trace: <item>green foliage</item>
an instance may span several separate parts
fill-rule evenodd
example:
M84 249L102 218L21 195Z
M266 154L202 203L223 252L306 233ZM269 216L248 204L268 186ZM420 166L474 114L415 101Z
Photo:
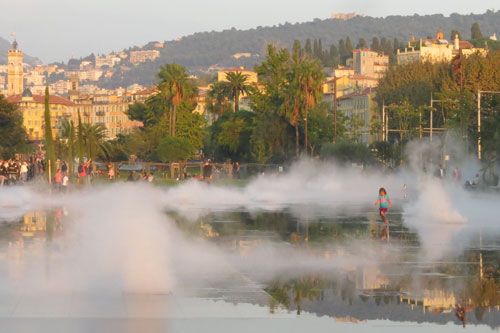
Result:
M190 157L193 153L193 146L186 139L178 137L167 137L160 142L156 150L156 154L161 162L175 162L185 160Z
M479 39L483 38L483 36L478 23L476 22L474 22L471 27L471 39Z
M375 163L375 158L373 153L365 144L343 139L345 140L338 140L336 144L330 143L323 144L320 154L321 157L328 160L333 160L339 163L343 164L350 163L367 164L371 164Z
M161 103L158 95L154 95L148 100L148 104L144 103L136 102L130 105L125 113L130 118L128 119L142 122L145 127L153 126L159 122L160 118L164 115L165 111L162 105L158 105L158 107L154 107Z
M104 159L108 160L108 156L109 154L108 150L108 146L105 142L106 134L106 128L100 125L84 124L81 127L84 144L86 150L86 154L89 159L96 160L98 156Z
M250 146L250 138L254 129L254 125L255 113L246 111L239 111L235 113L226 113L219 117L210 128L210 135L206 147L206 152L218 160L224 160L228 158L232 160L245 161L252 161Z
M176 136L177 114L177 108L180 103L188 101L193 102L197 95L197 89L192 79L190 79L185 68L175 63L170 63L163 66L158 74L158 78L161 80L158 86L158 93L156 96L163 102L163 106L169 106L169 118L170 136Z
M229 102L229 99L231 95L231 92L227 83L228 82L217 82L212 85L211 89L207 92L206 105L207 110L212 116L214 118L221 115L225 112L231 111L231 106Z
M78 110L78 128L77 132L78 146L78 152L79 164L83 163L85 151L84 138L83 134L83 130L80 112Z
M239 111L239 98L240 94L245 94L249 95L252 91L248 81L248 75L244 74L241 72L226 72L227 88L226 88L229 93L229 95L233 100L233 112Z
M49 104L49 90L48 85L45 90L45 108L44 112L45 134L45 142L44 147L46 152L45 154L46 166L50 165L51 172L51 176L55 176L56 167L56 163L55 148L52 133L52 127L50 111Z
M16 105L7 102L3 95L0 95L0 158L5 159L13 158L15 153L21 153L27 151L26 133L23 124L23 120L21 112L18 110Z

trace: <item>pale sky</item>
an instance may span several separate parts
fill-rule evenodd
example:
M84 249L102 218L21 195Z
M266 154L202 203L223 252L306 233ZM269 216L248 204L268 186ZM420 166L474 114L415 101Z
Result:
M451 1L421 0L417 1L395 0L249 0L245 1L229 0L0 0L0 36L11 41L10 32L15 31L21 49L26 53L38 57L45 63L52 61L66 61L72 56L79 57L93 53L108 53L113 50L118 51L133 45L142 45L152 40L164 41L202 31L218 31L231 28L244 29L278 24L288 22L292 23L310 21L316 18L324 19L329 17L331 12L355 12L376 17L384 17L390 15L434 14L439 13L447 16L451 13L467 14L471 13L482 14L488 9L500 9L500 0Z

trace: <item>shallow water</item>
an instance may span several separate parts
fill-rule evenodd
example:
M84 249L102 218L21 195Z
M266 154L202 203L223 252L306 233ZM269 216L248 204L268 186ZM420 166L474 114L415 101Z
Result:
M116 203L109 199L103 209L99 191L82 195L82 200L77 206L70 200L60 199L61 204L32 201L31 209L22 209L14 203L3 204L0 214L0 325L7 328L22 328L26 331L105 331L248 332L359 330L454 330L463 325L478 331L497 330L500 326L500 225L477 227L471 221L466 225L451 222L418 229L405 211L406 201L400 197L388 214L389 226L385 227L372 204L334 201L301 204L284 202L255 206L232 204L190 206L188 212L165 204L157 215L150 215L155 206L128 207L127 195L149 193L151 189L137 189L131 186L120 188ZM463 308L466 320L460 320L456 314L457 308Z

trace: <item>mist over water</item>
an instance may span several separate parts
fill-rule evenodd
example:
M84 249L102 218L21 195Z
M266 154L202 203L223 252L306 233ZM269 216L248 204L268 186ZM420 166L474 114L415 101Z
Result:
M457 256L467 247L469 239L485 228L496 226L500 210L497 205L498 195L467 192L460 186L427 176L423 178L417 167L411 167L402 172L387 173L382 170L363 170L315 161L300 161L288 173L259 176L244 187L217 186L195 181L190 181L171 188L152 187L147 184L116 184L79 189L66 195L54 194L48 195L45 189L30 187L3 188L0 192L0 220L7 221L22 217L27 211L46 210L60 210L67 218L63 237L55 238L50 245L24 255L23 261L17 264L16 274L1 276L3 290L27 290L45 292L115 292L164 294L179 289L187 279L198 285L223 274L230 275L239 272L252 272L267 280L283 272L293 276L312 271L326 272L335 274L348 265L369 266L381 258L380 244L353 239L345 242L342 249L325 245L320 251L330 254L317 255L318 249L299 249L288 243L272 239L262 242L259 247L243 255L181 231L172 213L194 223L200 217L213 212L229 212L243 210L256 214L260 212L285 210L296 219L301 228L319 216L326 217L344 216L347 222L355 216L370 216L371 221L381 223L375 203L379 187L385 187L394 206L388 215L391 226L391 214L402 214L402 225L418 233L420 244L420 261L444 260L449 256ZM402 250L396 246L383 251L383 256L395 259L402 255Z

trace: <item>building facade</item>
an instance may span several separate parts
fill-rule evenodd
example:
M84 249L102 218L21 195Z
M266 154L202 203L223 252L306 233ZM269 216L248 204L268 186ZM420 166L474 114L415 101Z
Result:
M377 119L378 115L376 108L375 95L375 89L369 88L362 91L344 95L337 99L338 111L345 115L348 120L347 124L348 132L351 136L363 143L370 144L376 140L376 135L372 133L371 126L373 119Z
M23 94L18 94L7 97L8 102L17 104L23 116L23 123L28 135L28 139L32 141L39 141L44 139L46 126L44 118L45 106L45 95L40 95L32 94L29 88L24 90ZM59 125L62 119L70 119L72 114L72 107L75 105L70 101L62 97L54 95L50 95L49 100L49 105L51 117L51 124L53 136L55 138L59 135L60 129Z
M356 74L375 78L379 79L383 77L389 66L389 57L369 49L354 49L353 52L353 68Z
M435 39L426 39L417 41L412 39L404 49L397 49L397 64L406 64L417 61L429 61L434 63L444 61L449 62L456 56L461 54L465 56L468 56L475 53L486 54L487 50L480 48L476 48L470 43L466 41L460 41L457 34L452 42L444 39L443 33L440 30L437 34Z

